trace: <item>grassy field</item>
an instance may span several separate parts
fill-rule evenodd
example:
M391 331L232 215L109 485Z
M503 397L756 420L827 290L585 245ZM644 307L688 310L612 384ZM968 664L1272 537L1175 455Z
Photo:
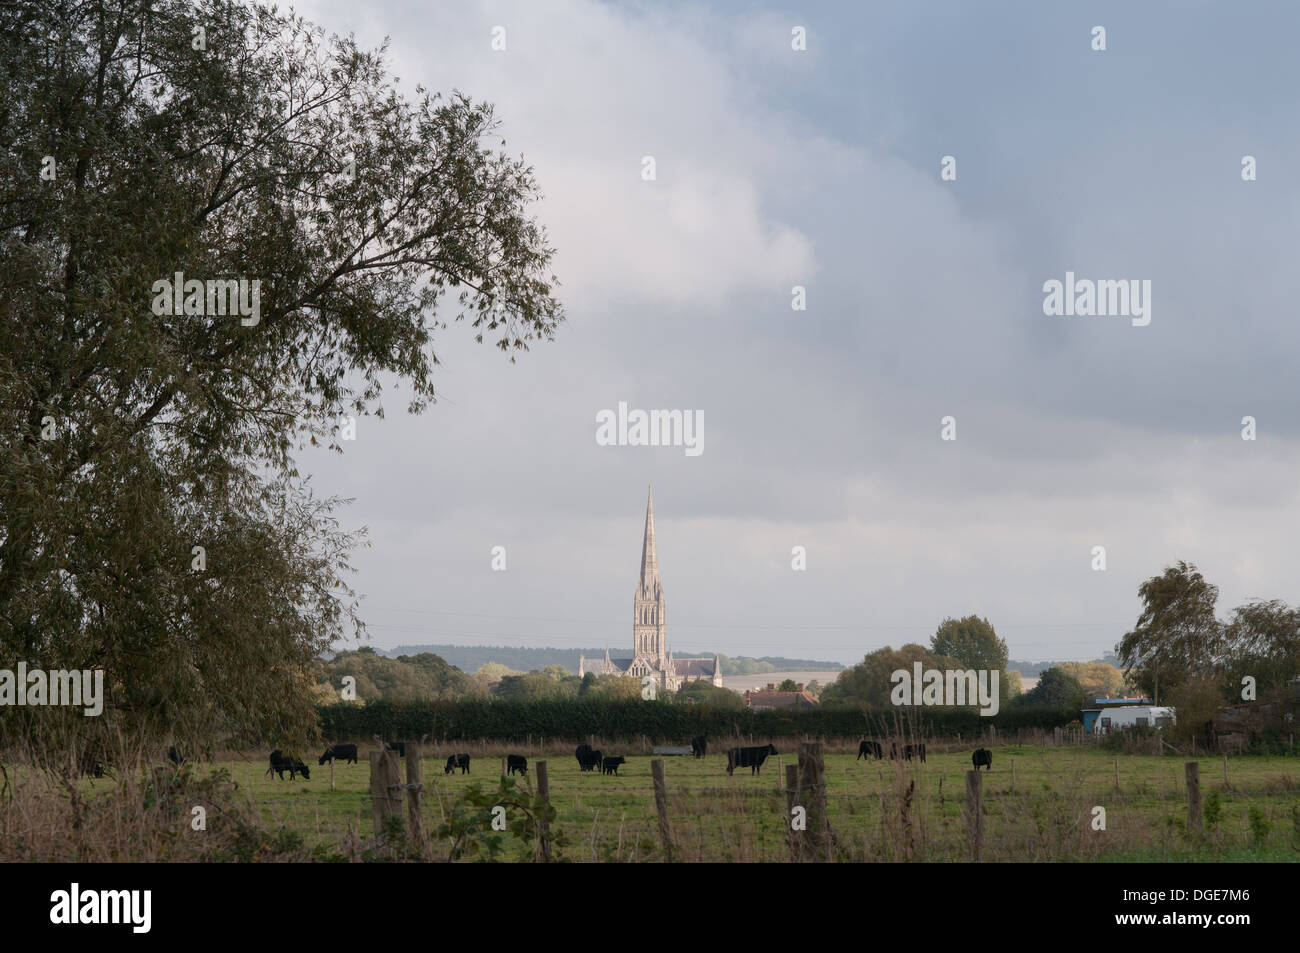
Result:
M985 838L982 859L1053 861L1106 860L1200 861L1205 860L1300 861L1300 757L1230 757L1226 784L1221 757L1200 757L1201 789L1208 806L1205 836L1188 834L1183 757L1115 754L1092 747L995 746L993 771L984 773ZM827 814L844 860L969 860L964 787L972 748L931 745L927 762L855 761L854 750L829 748L826 758ZM528 755L530 778L520 786L531 791L538 757L548 761L551 800L559 815L554 828L564 834L563 855L574 860L662 860L651 778L651 757L608 746L605 753L628 756L617 777L580 772L570 746L542 751L489 745L465 745L472 758L471 775L446 774L430 748L424 757L425 829L434 831L471 784L495 790L507 750ZM669 811L681 860L776 861L789 858L784 794L778 786L794 748L777 745L782 754L770 758L758 777L745 770L726 776L724 755L665 758ZM231 756L199 771L225 767L257 806L268 827L293 829L308 842L338 845L352 832L369 839L373 829L364 744L360 764L335 768L335 791L329 789L329 770L310 758L311 780L283 781L266 777L265 752ZM508 837L508 856L525 857L523 845ZM1093 830L1096 807L1105 808L1105 830ZM1217 795L1219 818L1214 819L1212 795Z

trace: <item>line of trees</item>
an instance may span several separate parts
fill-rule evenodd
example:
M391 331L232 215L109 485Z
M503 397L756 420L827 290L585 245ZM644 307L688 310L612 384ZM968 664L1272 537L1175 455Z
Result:
M1134 629L1123 636L1116 651L1127 673L1146 694L1167 698L1192 681L1208 681L1218 685L1227 699L1240 699L1244 678L1253 678L1258 695L1277 694L1300 675L1300 610L1278 600L1255 600L1233 609L1226 622L1216 616L1219 589L1206 580L1195 565L1182 561L1143 583L1138 590L1143 606Z
M316 701L326 705L339 700L345 678L351 678L357 704L376 701L399 702L455 700L463 698L493 699L510 702L600 700L642 700L642 685L639 679L589 673L580 678L558 664L527 672L512 671L497 663L487 663L469 675L432 652L390 658L379 654L370 646L354 650L341 652L322 666L321 680L316 689ZM679 691L656 697L659 701L707 705L732 710L744 707L743 698L734 691L698 681L686 683Z
M322 731L328 740L366 739L377 733L390 740L418 739L428 735L436 739L522 741L526 739L580 742L593 735L609 739L633 739L644 736L652 743L686 743L697 734L719 739L751 735L757 739L809 736L851 738L888 736L894 732L896 715L908 725L907 734L977 736L991 724L1008 731L1023 728L1049 729L1067 724L1073 716L1053 707L1012 707L990 718L970 709L914 709L904 715L896 710L871 712L851 707L792 710L759 710L661 701L581 699L517 701L474 699L428 703L375 702L364 705L335 704L319 708Z
M1285 708L1293 706L1296 680L1300 677L1300 610L1280 600L1254 600L1233 609L1225 621L1217 617L1218 588L1206 580L1194 564L1181 561L1143 583L1138 590L1143 605L1136 624L1115 649L1125 669L1125 674L1143 693L1178 710L1176 735L1208 738L1210 723L1225 704L1256 701L1273 706L1279 722Z

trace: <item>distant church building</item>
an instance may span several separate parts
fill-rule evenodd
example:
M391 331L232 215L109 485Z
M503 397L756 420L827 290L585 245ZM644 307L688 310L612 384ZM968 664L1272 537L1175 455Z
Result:
M580 656L578 675L583 676L589 671L599 674L613 674L642 679L646 676L654 676L659 691L675 692L686 682L706 680L719 687L723 685L718 656L711 659L675 659L669 649L666 634L665 602L658 572L652 498L648 497L640 576L634 599L633 642L633 656L628 658L611 658L607 647L603 661L587 665L584 657Z

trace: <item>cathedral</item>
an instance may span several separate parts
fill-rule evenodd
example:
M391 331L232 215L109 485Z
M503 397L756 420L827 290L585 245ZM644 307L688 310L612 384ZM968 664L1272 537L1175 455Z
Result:
M675 692L686 682L705 680L719 687L723 686L718 656L711 659L674 659L667 642L664 595L659 578L656 550L652 495L648 496L640 575L634 599L633 642L633 656L624 658L612 658L607 647L603 660L590 665L580 656L578 673L580 677L591 671L598 675L613 674L641 679L652 675L660 692Z

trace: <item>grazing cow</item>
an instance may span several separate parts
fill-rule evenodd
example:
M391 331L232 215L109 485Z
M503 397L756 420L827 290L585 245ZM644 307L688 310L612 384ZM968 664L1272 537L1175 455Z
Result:
M883 752L882 745L878 742L874 741L862 740L859 747L857 760L867 756L868 760L874 754L875 759L880 760L883 756Z
M400 742L385 742L385 750L396 752L400 758L405 758L405 742L398 741Z
M579 763L581 771L590 771L602 764L602 752L597 749L592 749L588 744L581 744L575 751L575 755Z
M769 754L778 754L776 748L770 743L765 746L741 747L729 749L727 753L727 772L730 776L736 767L744 767L748 766L752 768L751 774L756 775L760 773L760 769Z
M287 770L290 774L290 781L295 780L297 773L301 773L306 780L310 780L309 769L303 762L292 756L286 756L280 749L276 749L270 753L269 759L270 765L266 774L276 773L279 779L283 780L283 773Z
M904 745L902 754L905 760L911 761L914 755L918 757L921 762L926 762L926 746L922 743ZM897 743L891 743L891 750L890 754L891 760L896 759L899 755L899 751Z
M982 764L991 770L992 760L992 752L984 748L979 748L972 754L973 769L978 770Z
M343 760L348 764L356 764L358 760L356 744L336 744L326 749L320 758L318 763L323 767L327 762L331 763L336 760Z
M521 775L526 776L527 772L527 760L525 756L511 755L507 756L508 775L512 775L518 771Z
M904 745L903 752L904 760L912 761L914 754L922 762L926 762L926 746L922 743ZM891 743L891 750L890 754L891 760L896 759L899 755L899 750L896 743Z
M185 762L185 758L181 756L175 746L170 746L167 755L168 760L178 767Z
M691 744L692 754L697 758L701 758L705 756L707 752L707 740L705 736L699 736L692 739Z
M625 759L622 755L615 757L604 757L601 762L601 773L617 775L617 770L619 765L625 763Z
M449 756L445 765L444 774L450 774L458 767L463 775L470 772L470 755L461 753Z

